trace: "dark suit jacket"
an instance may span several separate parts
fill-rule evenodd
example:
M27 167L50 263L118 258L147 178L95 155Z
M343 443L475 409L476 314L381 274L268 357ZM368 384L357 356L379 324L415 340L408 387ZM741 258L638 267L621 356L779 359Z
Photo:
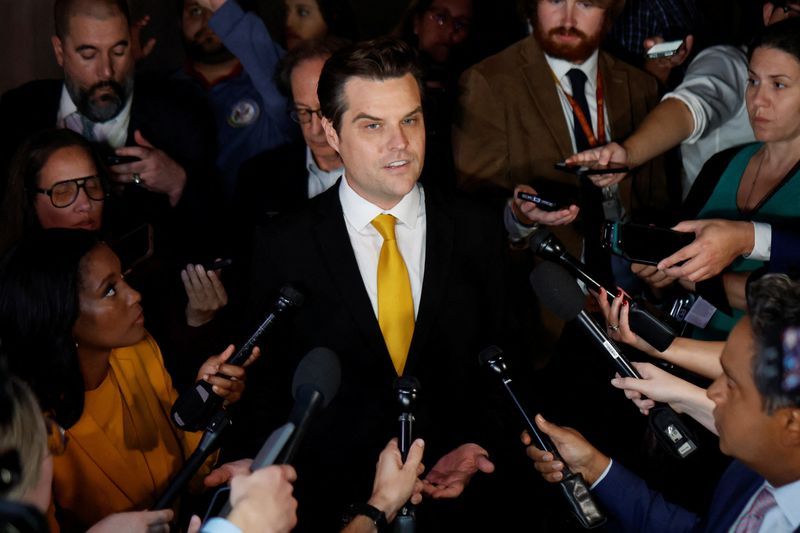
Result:
M771 255L769 265L770 271L797 274L800 269L800 235L797 231L773 226L772 231Z
M760 488L764 481L762 477L739 462L734 460L725 472L719 482L708 512L704 518L665 501L660 494L649 489L643 481L616 461L605 478L593 491L606 510L616 529L623 531L645 531L649 533L712 532L727 532L754 493Z
M375 462L381 449L398 433L396 404L391 387L396 375L360 274L345 225L337 185L309 202L303 210L277 220L257 236L250 290L257 309L273 299L277 288L288 280L303 288L306 303L294 313L284 339L268 339L263 376L251 377L251 394L264 393L265 406L256 410L260 419L273 414L269 427L284 423L288 414L289 386L294 368L301 357L314 346L327 346L338 354L342 368L342 383L337 395L308 434L296 462L299 476L296 492L300 504L300 528L310 531L332 531L336 516L350 503L365 501L370 495ZM421 389L416 412L415 434L426 439L425 461L429 468L444 454L467 442L486 443L487 435L497 435L495 418L489 415L483 386L475 386L479 380L477 353L489 343L504 346L502 334L507 328L501 255L502 243L500 221L468 202L445 202L426 190L427 235L424 278L417 320L404 373L420 380Z
M564 116L555 83L544 55L535 39L530 36L468 69L461 77L459 103L453 129L454 158L460 186L468 190L490 187L501 187L507 197L516 184L530 183L539 193L560 199L578 199L577 177L554 169L554 164L573 154L569 126ZM600 51L599 68L602 75L612 140L625 139L657 102L657 84L654 78ZM660 159L641 168L633 179L627 179L620 184L623 201L630 210L654 207L663 209L668 201L662 165ZM582 239L574 224L552 228L572 254L579 257Z

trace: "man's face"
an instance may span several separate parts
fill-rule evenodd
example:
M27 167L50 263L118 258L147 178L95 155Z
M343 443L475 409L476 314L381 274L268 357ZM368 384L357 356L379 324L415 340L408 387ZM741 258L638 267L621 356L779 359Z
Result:
M329 143L339 152L345 166L348 183L360 196L384 209L389 209L398 203L414 186L421 172L425 153L425 133L419 86L411 73L402 77L379 81L355 77L348 80L343 88L347 109L343 114L338 134L326 118L323 123Z
M318 81L326 58L313 58L301 62L292 70L290 79L293 101L297 111L318 111L320 106L317 94ZM320 164L322 160L336 156L336 151L328 144L325 132L322 126L322 122L317 113L311 112L309 122L300 124L302 133L305 141L315 158L316 162Z
M187 55L192 61L207 64L217 64L229 60L235 56L225 47L220 39L208 26L208 21L213 13L203 7L195 0L185 0L182 15L182 32Z
M752 366L755 348L750 319L746 316L732 330L726 343L721 358L723 374L714 381L707 391L708 397L715 403L714 416L715 425L719 434L720 449L723 453L735 457L755 470L766 461L772 460L775 454L774 447L781 440L779 430L780 424L776 423L775 417L768 415L763 408L762 398L754 383Z
M537 4L537 15L534 27L534 36L546 54L575 63L582 63L598 48L605 34L606 26L606 10L590 2L573 0L539 0Z
M130 48L130 36L128 23L122 13L104 18L97 18L87 15L76 15L69 18L68 29L63 41L56 36L52 37L52 42L57 61L64 70L65 85L70 96L80 112L94 122L105 122L117 116L124 106L132 90L134 62Z

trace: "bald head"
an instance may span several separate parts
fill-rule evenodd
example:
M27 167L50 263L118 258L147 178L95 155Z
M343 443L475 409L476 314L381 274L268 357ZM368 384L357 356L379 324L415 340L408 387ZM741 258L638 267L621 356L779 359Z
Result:
M63 40L65 36L69 33L69 23L72 18L76 16L84 16L94 18L100 20L105 20L122 15L130 25L130 14L127 2L126 0L56 0L54 8L54 18L56 35Z

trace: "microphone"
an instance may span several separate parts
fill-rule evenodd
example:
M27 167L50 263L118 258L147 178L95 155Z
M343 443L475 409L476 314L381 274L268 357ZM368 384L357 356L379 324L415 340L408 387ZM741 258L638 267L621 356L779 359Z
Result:
M559 264L571 272L585 284L589 289L599 293L602 285L591 276L586 270L586 265L569 254L560 240L548 230L543 227L532 234L529 241L529 247L535 254ZM635 332L647 342L659 351L663 351L667 349L677 335L672 327L658 318L650 311L637 301L631 300L629 308L629 318L631 330ZM610 304L615 298L614 291L605 290Z
M292 389L295 402L287 423L275 430L268 438L254 459L250 467L252 471L275 464L289 464L293 459L298 447L315 415L330 404L331 400L335 397L341 382L341 370L338 356L331 350L324 347L317 347L308 352L300 362L294 374ZM217 516L225 517L231 512L231 504L227 502ZM219 501L228 488L224 488L216 493L210 507L215 508L215 501ZM213 515L209 511L204 520Z
M172 420L179 428L189 431L198 431L206 426L216 410L222 405L223 399L212 390L212 385L201 379L191 388L179 396L172 408L171 413ZM281 314L292 308L301 306L304 298L302 294L288 283L281 287L279 297L274 303L270 312L250 337L226 363L237 366L242 366L247 360L253 347L259 339Z
M399 448L402 460L405 464L413 438L413 425L415 418L413 413L420 385L418 380L411 376L403 376L395 379L393 386L400 411L398 419L400 428L399 439ZM398 512L393 524L393 532L398 533L413 533L416 529L416 518L415 507L410 503L406 503Z
M536 443L538 448L553 454L554 458L560 458L557 449L548 436L540 432L513 390L512 382L507 365L503 357L503 352L498 346L489 346L480 352L478 357L480 365L487 369L499 378L517 410L521 416L531 436ZM581 474L571 472L562 459L564 464L563 477L559 483L562 493L568 504L571 511L582 527L589 529L602 525L607 520L594 501L588 488Z
M614 342L606 334L590 315L583 310L584 297L574 280L567 271L554 263L546 261L535 267L530 276L530 282L539 299L557 316L566 322L576 320L589 335L594 343L607 355L619 374L625 377L641 379L640 375ZM660 442L679 458L683 458L695 451L697 447L691 434L674 411L669 406L661 404L651 411L649 420Z

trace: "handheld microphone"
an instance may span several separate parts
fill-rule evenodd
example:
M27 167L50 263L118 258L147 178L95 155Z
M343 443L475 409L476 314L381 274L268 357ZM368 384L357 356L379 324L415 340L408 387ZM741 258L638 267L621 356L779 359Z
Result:
M402 460L405 464L413 438L414 409L420 385L418 380L411 376L403 376L395 379L393 386L400 411L399 420L399 448ZM416 518L415 507L407 502L398 512L393 523L393 532L398 533L413 533L416 529Z
M529 247L535 254L559 264L567 269L583 282L589 289L598 293L603 286L586 271L586 265L569 254L560 240L548 230L544 228L540 228L531 235L529 242ZM660 352L666 350L677 335L672 327L658 318L650 311L637 301L631 300L629 308L629 319L631 329ZM610 304L615 298L614 291L605 290Z
M503 357L503 352L498 346L489 346L480 352L478 357L480 365L486 368L499 378L517 410L521 416L529 433L536 443L538 448L553 454L554 458L560 458L555 446L547 435L540 432L513 390L512 382L507 365ZM568 504L571 511L582 527L589 529L602 525L606 520L604 516L594 501L588 488L581 474L571 472L562 459L564 464L563 477L559 483L562 493Z
M530 283L541 301L557 316L566 322L576 320L589 335L594 343L607 355L619 374L625 377L641 379L641 376L613 341L583 308L584 297L574 280L567 271L554 263L546 261L535 267L530 276ZM649 420L660 442L679 458L684 458L697 449L694 438L675 412L669 406L660 404L650 413Z
M212 390L212 385L201 379L191 388L179 396L172 408L171 413L172 420L179 428L189 431L197 431L205 427L216 410L222 405L223 399ZM289 284L285 284L280 290L280 295L273 305L270 312L250 337L226 363L237 366L242 366L247 360L253 347L266 330L274 323L279 316L289 309L301 306L304 298L302 294Z
M300 362L294 374L292 389L295 402L287 423L275 430L266 441L254 459L250 467L252 471L275 464L289 464L293 459L298 447L315 415L330 404L331 400L335 397L341 382L341 371L338 356L331 350L324 347L317 347L308 352ZM228 501L217 516L226 517L232 509ZM219 500L226 489L222 489L214 495L214 500ZM214 501L210 506L214 508ZM206 518L212 515L208 513Z

